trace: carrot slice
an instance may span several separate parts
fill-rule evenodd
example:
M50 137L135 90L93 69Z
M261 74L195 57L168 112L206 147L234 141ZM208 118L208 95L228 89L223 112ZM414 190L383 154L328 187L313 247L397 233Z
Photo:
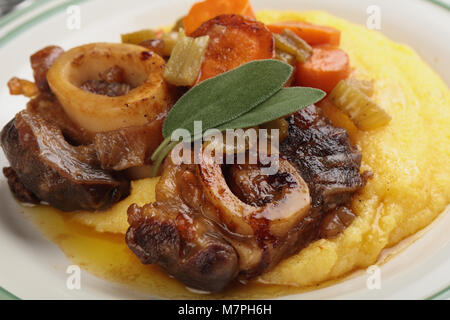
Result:
M208 47L206 50L199 78L197 83L238 67L243 64L254 60L269 59L275 57L274 47L274 43L272 34L263 23L248 19L238 15L221 15L206 22L190 36L195 37L208 35L210 37Z
M186 34L189 35L197 29L203 23L222 14L237 14L254 19L256 18L249 0L205 0L197 3L192 6L188 14L184 19L183 22Z
M281 33L284 29L288 29L295 33L309 44L312 45L330 44L333 45L338 46L340 42L340 31L334 28L325 26L321 26L312 24L305 22L280 22L272 25L268 25L269 30L274 33Z
M325 46L314 47L312 57L304 63L297 62L296 85L301 86L305 86L322 89L328 93L334 88L339 81L348 77L351 72L348 55L343 50L329 45L323 45Z

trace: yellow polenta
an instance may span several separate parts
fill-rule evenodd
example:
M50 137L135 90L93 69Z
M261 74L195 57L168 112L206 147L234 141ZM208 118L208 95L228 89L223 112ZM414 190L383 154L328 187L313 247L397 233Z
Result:
M443 211L449 203L450 193L450 90L437 75L429 68L413 50L406 46L392 42L378 32L369 30L322 12L287 12L265 11L258 14L259 20L268 23L279 21L305 20L316 24L332 26L342 31L341 46L348 54L356 77L364 79L374 79L376 84L374 99L393 117L389 125L375 131L358 133L356 140L363 157L363 170L371 170L374 175L362 192L353 200L353 209L358 217L348 229L336 239L316 241L296 255L283 261L274 270L259 278L266 283L307 286L341 276L356 268L365 267L375 263L383 249L394 245L404 238L425 227ZM100 213L71 213L71 219L94 228L99 232L125 233L127 228L126 211L129 204L136 202L141 205L154 200L154 190L156 178L133 182L131 196L107 211Z

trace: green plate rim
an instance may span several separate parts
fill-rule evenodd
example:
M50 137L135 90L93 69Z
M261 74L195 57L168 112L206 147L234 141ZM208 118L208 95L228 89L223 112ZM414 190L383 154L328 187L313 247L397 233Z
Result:
M35 1L24 7L18 10L15 10L8 14L0 18L0 28L22 16L27 13L32 11L38 7L42 6L45 3L50 1L52 0L43 0L39 1Z
M430 2L442 7L442 8L446 9L450 11L450 4L447 3L441 0L423 0L429 2Z
M71 5L77 5L88 0L69 0L63 2L44 11L33 17L21 24L17 26L0 38L0 48L19 35L37 24L61 11ZM0 20L0 26L6 20L10 23L29 11L31 6L28 6L16 12L9 13L15 15L11 20L8 15L4 17L4 20ZM43 6L45 4L56 0L41 0L35 2L36 6L31 9L36 9Z
M0 38L0 48L13 39L33 26L54 15L70 5L77 5L88 0L69 0L51 8L33 17L16 27ZM39 0L19 10L10 13L0 19L0 28L13 21L16 20L25 14L31 12L47 3L56 0ZM449 286L425 299L426 300L431 300L450 299L450 284ZM0 300L20 300L20 298L0 286ZM437 5L445 9L450 11L450 5L440 0L423 0Z
M5 288L0 287L0 300L21 300L21 299L4 289Z

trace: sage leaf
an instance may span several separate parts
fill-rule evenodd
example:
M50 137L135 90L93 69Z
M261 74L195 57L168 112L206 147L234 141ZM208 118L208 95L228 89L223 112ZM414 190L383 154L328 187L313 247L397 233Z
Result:
M246 113L272 96L279 91L289 78L293 70L292 66L277 60L270 59L249 62L237 68L207 80L194 87L181 97L168 114L163 126L163 136L168 139L175 129L185 129L194 135L194 121L202 121L203 132L209 129L217 127Z
M248 112L233 120L223 124L216 128L222 131L228 129L236 129L252 127L264 123L283 117L315 103L321 100L326 94L324 91L317 89L306 87L291 87L289 88L283 88L267 100Z

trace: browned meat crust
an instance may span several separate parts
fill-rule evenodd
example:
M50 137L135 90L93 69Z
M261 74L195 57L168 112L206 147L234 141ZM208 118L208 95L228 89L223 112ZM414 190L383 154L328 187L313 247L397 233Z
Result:
M125 76L125 71L121 68L117 66L114 66L110 68L99 74L100 80L89 80L81 85L81 89L91 93L113 97L121 96L126 94L132 89L130 85L126 83Z
M323 217L322 222L320 227L319 236L321 238L333 238L337 236L347 228L353 221L356 217L350 209L346 207L340 207L336 209L329 212Z
M121 96L127 94L131 89L130 85L125 83L117 83L115 82L111 83L101 80L89 80L82 84L80 88L86 91L91 93L113 97Z
M47 81L47 73L50 68L54 62L64 51L63 49L57 46L49 46L33 54L30 58L31 65L34 73L35 82L38 88L42 92L51 92Z
M27 104L27 111L37 115L61 129L64 137L69 143L75 146L84 145L90 145L95 151L99 162L102 169L108 170L121 171L132 167L136 167L151 163L150 157L153 152L163 140L162 133L162 125L165 118L165 114L163 114L157 119L145 125L124 128L107 132L91 133L76 125L67 115L61 106L53 95L49 93L41 93Z
M238 256L234 249L224 238L215 225L208 220L192 214L192 209L188 205L185 198L189 198L191 205L201 205L200 194L196 190L195 166L173 166L169 164L170 169L166 170L156 191L157 203L147 205L141 208L133 205L129 208L128 213L130 227L126 236L126 241L129 247L140 259L145 264L156 263L173 276L182 281L188 286L211 291L221 291L238 273Z
M154 151L163 140L162 129L164 119L162 116L161 119L157 119L145 125L124 128L108 132L104 132L95 134L93 143L99 160L103 169L118 171L151 163L150 157Z
M26 189L26 188L20 180L14 170L10 167L6 167L2 169L4 175L7 179L9 187L12 193L18 201L25 203L34 204L39 204L40 200L32 193Z
M103 209L118 201L129 193L129 182L116 178L110 173L100 169L94 150L87 146L75 147L67 143L60 129L53 123L45 121L40 115L26 111L22 111L10 122L4 128L1 133L1 144L10 163L23 186L38 198L47 202L52 206L64 211L72 211L81 209L90 210Z
M364 185L364 181L360 173L361 153L350 143L347 130L334 127L317 106L310 106L298 112L290 118L289 136L280 144L281 155L295 165L310 188L313 201L313 206L326 211L349 203L352 195Z
M31 113L36 114L46 121L55 125L60 128L64 136L68 142L74 145L86 145L92 143L93 135L77 125L69 118L62 107L54 96L50 93L41 93L35 98L29 101L27 105L27 110Z
M256 207L260 207L267 203L275 201L279 195L283 187L295 182L292 181L291 176L285 173L278 173L268 176L261 175L260 169L257 165L243 164L229 166L224 168L224 175L230 188L237 197L246 203Z

